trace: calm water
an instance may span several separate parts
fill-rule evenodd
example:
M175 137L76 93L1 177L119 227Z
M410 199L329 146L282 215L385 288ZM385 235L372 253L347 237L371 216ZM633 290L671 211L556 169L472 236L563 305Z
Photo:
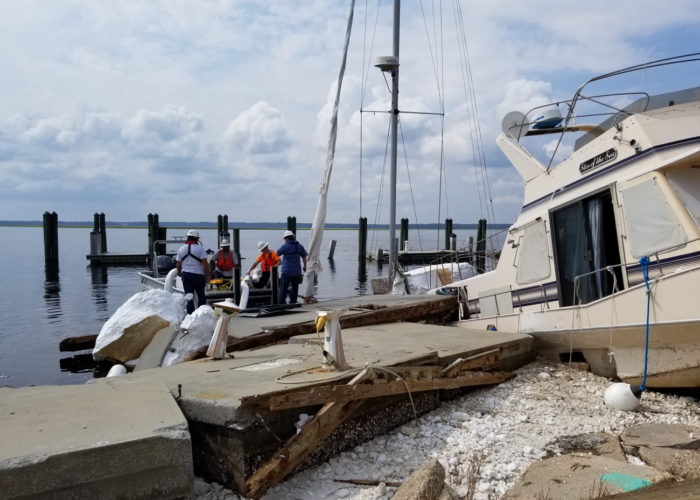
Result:
M0 270L0 282L4 288L3 299L0 303L0 386L14 386L81 383L93 377L93 371L75 373L60 368L61 358L70 358L74 353L59 353L58 342L67 337L98 333L106 320L134 293L142 290L136 273L144 268L131 266L91 267L86 258L90 248L89 239L90 228L59 228L59 277L57 281L47 282L44 266L43 228L0 227L0 237L6 241L4 263ZM316 296L321 300L371 293L371 279L386 270L374 263L367 263L364 272L357 262L357 232L353 230L331 230L325 232L321 253L324 270L319 276ZM107 245L110 252L147 252L147 229L107 229ZM241 230L240 235L244 271L248 268L257 254L256 244L260 240L269 241L273 249L282 245L281 230ZM369 232L368 248L388 248L388 231ZM436 248L438 237L437 231L420 230L422 249ZM199 230L205 248L216 249L216 230ZM456 231L459 247L464 246L467 236L474 236L474 231ZM414 229L410 233L412 249L419 249L419 234ZM327 260L330 240L337 240L333 262ZM301 230L298 235L298 240L308 248L309 232ZM183 235L185 230L168 229L168 237Z

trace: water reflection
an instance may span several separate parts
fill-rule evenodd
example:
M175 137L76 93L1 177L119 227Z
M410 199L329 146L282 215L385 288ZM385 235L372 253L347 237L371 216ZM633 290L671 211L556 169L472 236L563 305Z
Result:
M57 279L50 281L48 280L44 282L44 298L46 305L47 318L50 323L58 323L62 314L61 310L60 293L61 290L60 283Z
M107 289L108 281L108 270L106 266L89 265L91 273L92 291L92 299L96 307L96 311L105 315L108 313Z
M335 261L332 259L328 259L328 268L331 274L334 275L335 275L336 271Z
M357 281L358 285L356 289L361 295L365 295L367 292L367 265L365 259L360 259L358 262Z

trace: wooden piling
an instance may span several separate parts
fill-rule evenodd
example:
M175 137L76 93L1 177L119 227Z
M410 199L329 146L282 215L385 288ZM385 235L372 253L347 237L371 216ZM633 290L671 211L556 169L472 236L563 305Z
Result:
M100 221L98 213L94 213L93 218L93 229L90 234L90 255L96 255L102 253L102 239L100 233Z
M367 217L360 217L358 227L358 261L364 262L366 258L367 252Z
M448 250L451 249L451 237L453 233L453 221L451 218L447 218L446 220L445 218L445 244L444 249Z
M106 253L107 251L106 225L105 219L105 215L103 212L99 214L99 229L101 241L101 253Z
M407 245L409 238L409 218L402 218L400 224L400 249L405 251L408 250Z
M477 238L476 245L476 249L475 266L477 273L482 274L485 270L485 259L486 241L487 221L484 219L480 219L478 223Z
M237 303L240 303L241 293L241 273L242 263L240 251L240 228L233 228L233 245L232 250L238 263L234 268L233 277L233 283L235 298ZM226 216L225 224L228 232L228 221Z
M52 213L46 212L43 215L44 247L45 251L45 265L47 281L55 281L58 277L59 262L58 249L58 220L56 211Z
M287 229L296 235L296 217L294 216L291 216L287 217Z
M331 240L328 257L329 258L327 259L332 261L334 257L334 254L337 242L336 240Z

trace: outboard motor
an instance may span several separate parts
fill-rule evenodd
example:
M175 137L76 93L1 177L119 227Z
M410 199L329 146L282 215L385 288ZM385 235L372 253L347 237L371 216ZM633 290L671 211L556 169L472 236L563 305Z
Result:
M157 270L159 274L166 274L175 267L175 260L171 257L167 255L158 255L156 258L156 264Z

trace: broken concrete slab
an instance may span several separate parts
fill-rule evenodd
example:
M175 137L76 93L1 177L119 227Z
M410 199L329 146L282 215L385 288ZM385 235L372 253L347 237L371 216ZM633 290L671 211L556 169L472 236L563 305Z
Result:
M411 500L415 499L430 500L458 500L460 497L450 486L445 483L445 472L444 468L437 459L432 459L411 475L397 490L391 498L394 500Z
M48 386L19 388L0 388L3 424L0 428L0 488L4 498L36 497L49 498L188 498L193 494L193 471L191 445L187 423L164 383L148 381L126 386L107 382L77 386Z
M618 460L625 461L626 459L619 438L610 434L604 433L590 433L568 436L561 436L548 444L545 448L551 456L576 452L581 453L587 452L599 456L604 456Z
M570 499L572 492L579 492L584 498L597 498L601 496L632 491L658 484L673 481L673 476L650 467L634 465L607 457L588 455L571 454L534 462L518 481L505 495L503 499L532 498Z
M154 336L151 341L142 352L134 369L136 371L152 368L160 367L164 356L178 330L177 326L171 325L158 331Z
M648 465L686 479L700 479L700 428L695 426L676 424L644 424L631 427L625 430L621 436L625 447L630 448Z

